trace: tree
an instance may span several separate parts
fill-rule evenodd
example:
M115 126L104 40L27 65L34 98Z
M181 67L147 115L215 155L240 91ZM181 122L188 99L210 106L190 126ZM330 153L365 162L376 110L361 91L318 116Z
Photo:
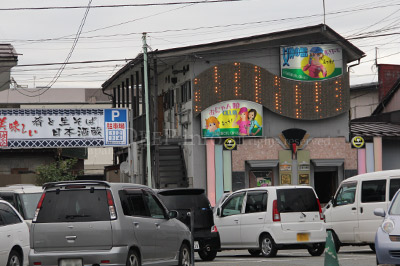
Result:
M65 181L76 180L79 173L75 170L73 168L76 164L78 160L75 158L71 159L60 160L47 165L41 165L36 168L37 176L37 182L36 180L37 185L43 185L44 183L51 182Z

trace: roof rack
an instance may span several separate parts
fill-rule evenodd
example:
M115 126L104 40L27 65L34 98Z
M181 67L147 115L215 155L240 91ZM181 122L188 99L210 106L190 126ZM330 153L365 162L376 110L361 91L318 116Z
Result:
M111 187L110 186L109 182L105 181L95 180L81 180L77 181L67 181L51 182L43 184L42 188L45 189L55 187L60 187L62 186L74 184L75 185L103 185L107 187Z

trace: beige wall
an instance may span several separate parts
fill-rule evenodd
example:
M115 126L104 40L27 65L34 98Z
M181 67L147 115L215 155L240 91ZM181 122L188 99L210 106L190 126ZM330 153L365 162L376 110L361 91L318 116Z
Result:
M361 91L351 92L351 99L350 103L351 107L351 119L359 118L364 117L370 116L375 109L376 107L379 103L378 90L372 91L359 90Z

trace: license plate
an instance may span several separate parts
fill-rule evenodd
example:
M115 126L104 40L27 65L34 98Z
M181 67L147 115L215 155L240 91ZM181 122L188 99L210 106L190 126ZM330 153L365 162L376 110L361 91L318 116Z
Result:
M194 241L194 248L195 250L199 250L199 242L198 241Z
M297 236L297 241L300 242L309 241L309 234L307 233L298 233Z
M59 266L81 266L83 265L82 260L83 259L61 259L59 262Z

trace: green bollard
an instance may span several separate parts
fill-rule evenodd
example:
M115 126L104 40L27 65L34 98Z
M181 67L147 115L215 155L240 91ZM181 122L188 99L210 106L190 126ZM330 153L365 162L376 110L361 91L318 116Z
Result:
M331 231L327 231L327 235L325 249L325 255L324 266L339 266L339 262L333 238L332 233Z

